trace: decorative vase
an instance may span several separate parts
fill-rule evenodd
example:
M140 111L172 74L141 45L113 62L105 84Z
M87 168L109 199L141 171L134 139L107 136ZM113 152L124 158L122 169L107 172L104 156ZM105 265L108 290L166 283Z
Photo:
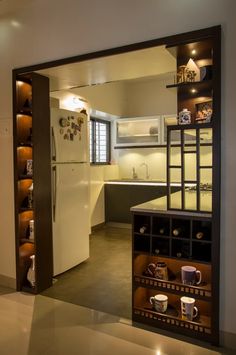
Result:
M27 274L27 279L30 283L32 287L35 287L35 255L31 255L30 258L31 260L31 264Z
M179 124L190 124L191 122L191 112L185 108L179 113Z

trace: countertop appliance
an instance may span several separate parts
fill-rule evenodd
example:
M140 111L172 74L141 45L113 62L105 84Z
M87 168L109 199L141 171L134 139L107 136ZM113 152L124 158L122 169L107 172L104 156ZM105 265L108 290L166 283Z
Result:
M53 231L53 276L60 274L86 260L89 256L89 194L88 147L88 127L87 114L61 109L51 108L51 129L52 133L51 150L52 181Z

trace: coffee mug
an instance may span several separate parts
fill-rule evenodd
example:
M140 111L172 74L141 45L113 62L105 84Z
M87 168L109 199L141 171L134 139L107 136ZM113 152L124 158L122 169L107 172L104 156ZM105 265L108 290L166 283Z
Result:
M201 283L202 277L201 272L194 267L192 266L182 266L181 269L181 276L182 282L183 284L192 285L198 285Z
M196 306L194 306L195 304L195 299L193 298L183 296L182 298L181 296L181 313L182 319L191 321L195 318L196 318L198 314L198 310Z
M168 304L168 297L166 295L160 294L158 294L150 298L150 302L154 307L157 312L162 313L166 312Z
M156 266L157 265L153 263L149 263L151 264L148 264L146 271L146 275L151 275L149 276L153 277L155 272Z
M157 263L154 274L155 277L162 280L166 280L167 282L168 278L168 271L167 266L165 262L157 262Z

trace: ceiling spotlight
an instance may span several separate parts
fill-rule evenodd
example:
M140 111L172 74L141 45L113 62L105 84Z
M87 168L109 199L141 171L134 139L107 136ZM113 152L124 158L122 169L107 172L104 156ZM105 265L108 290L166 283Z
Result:
M191 52L192 55L195 55L196 54L196 50L194 48Z
M197 92L197 90L193 88L189 91L191 91L192 94L193 92L193 94Z

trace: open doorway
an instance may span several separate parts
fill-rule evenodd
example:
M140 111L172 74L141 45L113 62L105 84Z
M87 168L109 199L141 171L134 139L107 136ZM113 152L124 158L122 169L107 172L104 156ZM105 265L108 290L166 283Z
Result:
M90 196L89 201L90 247L90 256L88 260L54 278L58 281L49 289L44 291L45 295L99 310L125 318L131 318L131 238L131 218L130 207L160 196L166 194L166 150L164 138L164 127L168 119L176 119L177 104L176 93L166 89L166 85L172 83L177 61L163 45L150 48L88 60L37 71L37 73L48 77L50 81L50 90L51 108L63 109L80 112L86 108L90 122L90 140L87 147L89 151L90 163L88 174ZM139 127L138 130L148 127L148 134L137 131L134 141L128 142L129 135L125 136L124 144L118 140L118 130L127 129L118 124L123 121L130 126ZM109 122L109 133L106 125L106 137L104 143L104 132L101 128ZM157 133L150 134L150 129L158 129ZM93 139L93 126L97 130ZM92 156L95 147L98 151ZM69 237L65 232L65 238Z
M130 317L130 296L132 286L132 320L156 326L156 319L161 325L184 327L184 333L195 331L211 334L211 322L217 326L212 328L212 337L217 343L218 331L218 298L211 298L211 290L217 293L218 271L211 278L211 257L218 254L211 241L211 231L219 238L218 215L211 215L212 206L217 206L217 196L212 192L219 191L219 169L213 169L213 162L219 163L219 147L218 143L220 111L220 48L219 44L220 27L166 39L92 54L14 71L15 86L13 96L18 105L14 105L15 122L14 129L16 224L16 252L18 290L38 293L50 286L52 280L51 221L51 195L53 202L53 213L64 210L59 219L62 224L53 235L53 257L60 255L68 263L64 269L53 271L57 281L47 292L50 296L83 305L126 318ZM49 95L51 99L51 110L57 111L56 126L61 143L55 142L55 150L64 152L64 145L76 141L79 153L87 152L87 159L59 160L51 161L56 184L50 193L50 123ZM204 315L195 329L179 312L179 296L194 293L207 306L199 305ZM182 264L187 261L196 263L199 268L208 263L205 279L210 289L193 289L183 286ZM164 302L170 297L170 307L165 303L165 310L174 308L174 314L157 316L151 304L156 290L167 292ZM71 168L71 174L64 173L61 189L68 204L58 204L61 195L55 187L61 181L54 165L61 171L64 164ZM68 245L75 256L82 253L83 257L76 263L71 261ZM78 191L90 191L85 200L71 188L72 182ZM36 221L36 236L28 233L27 226ZM74 206L71 200L84 203L82 215ZM133 214L133 243L131 239L131 205ZM195 239L200 232L200 239L206 234L205 244ZM163 69L169 58L173 69ZM158 267L162 268L161 282L152 279L159 278ZM148 70L142 76L137 69L144 67ZM35 158L34 176L32 169L32 150ZM148 66L160 69L157 74L150 70ZM72 241L72 232L77 236L75 245ZM214 122L210 121L214 104ZM164 52L164 63L159 61ZM47 137L42 136L42 131L47 131ZM212 190L213 180L217 189ZM56 137L53 125L52 137ZM79 167L72 164L87 164ZM70 218L65 224L65 215ZM132 244L132 264L130 259ZM171 272L168 278L168 267ZM177 262L176 258L184 259ZM36 273L34 269L36 259Z

